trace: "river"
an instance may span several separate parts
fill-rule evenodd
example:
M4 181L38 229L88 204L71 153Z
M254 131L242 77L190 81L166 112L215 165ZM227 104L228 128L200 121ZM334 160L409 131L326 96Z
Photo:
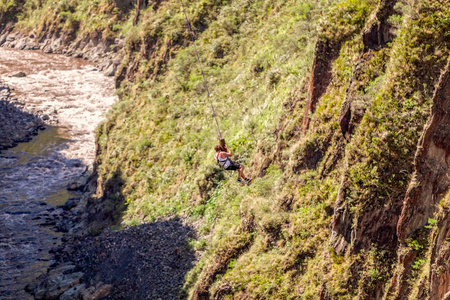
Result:
M59 217L61 210L56 206L64 204L69 198L80 197L78 193L66 191L67 185L77 179L95 158L95 129L104 118L106 112L116 101L114 94L114 78L105 76L92 65L81 59L69 58L63 55L47 54L37 51L20 51L0 48L0 81L13 89L18 101L24 103L26 110L45 115L47 125L46 130L42 131L29 142L20 144L17 147L0 152L0 299L33 299L24 290L24 286L39 275L46 272L47 268L53 263L49 250L60 243L61 234L53 230L54 219ZM20 71L28 75L24 77L10 77L9 74Z

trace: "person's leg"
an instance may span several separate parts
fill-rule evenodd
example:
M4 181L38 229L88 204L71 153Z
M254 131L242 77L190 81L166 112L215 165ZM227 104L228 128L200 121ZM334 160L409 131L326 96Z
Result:
M242 178L242 166L242 165L238 167L240 168L237 168L238 175L238 179L241 178Z
M244 167L242 164L239 169L239 177L243 179L247 178L246 177L243 171L244 171Z
M244 167L245 166L241 165L240 172L241 172L241 176L244 180L247 185L249 185L251 183L252 179L246 176L243 171L244 171Z

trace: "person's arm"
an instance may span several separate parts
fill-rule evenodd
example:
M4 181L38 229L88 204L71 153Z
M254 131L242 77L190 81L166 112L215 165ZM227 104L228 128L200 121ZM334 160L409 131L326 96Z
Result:
M229 149L229 148L226 144L225 147L227 150L227 156L230 157L233 155L231 149Z
M225 147L227 151L228 152L220 152L221 159L222 158L230 157L232 156L232 152L231 151L228 147L229 146L225 146Z

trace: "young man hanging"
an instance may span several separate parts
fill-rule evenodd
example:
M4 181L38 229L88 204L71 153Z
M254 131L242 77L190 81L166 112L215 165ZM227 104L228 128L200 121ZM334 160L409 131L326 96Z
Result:
M237 182L241 183L242 184L250 184L251 182L251 178L247 178L244 174L243 169L244 171L244 166L231 160L229 157L231 157L232 153L230 149L225 145L226 152L222 151L224 149L219 145L214 146L214 148L216 152L215 157L216 161L220 164L220 166L226 170L237 170L238 172L238 177Z

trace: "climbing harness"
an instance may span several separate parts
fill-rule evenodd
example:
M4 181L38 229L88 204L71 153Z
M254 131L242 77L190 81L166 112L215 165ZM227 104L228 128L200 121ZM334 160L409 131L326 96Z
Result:
M215 157L217 161L222 168L226 170L231 165L231 161L228 157L224 158L223 159L220 155L220 152L219 152L215 154Z
M210 102L213 113L216 123L220 139L222 145L222 139L223 141L223 145L225 144L224 140L222 138L221 132L219 126L219 125L215 112L212 102L209 90L205 76L202 67L196 46L191 28L187 15L184 5L182 0L180 0L184 13L188 27L190 33L191 39L193 43L197 58L200 68L203 78L204 84L206 88L208 96L209 102Z

